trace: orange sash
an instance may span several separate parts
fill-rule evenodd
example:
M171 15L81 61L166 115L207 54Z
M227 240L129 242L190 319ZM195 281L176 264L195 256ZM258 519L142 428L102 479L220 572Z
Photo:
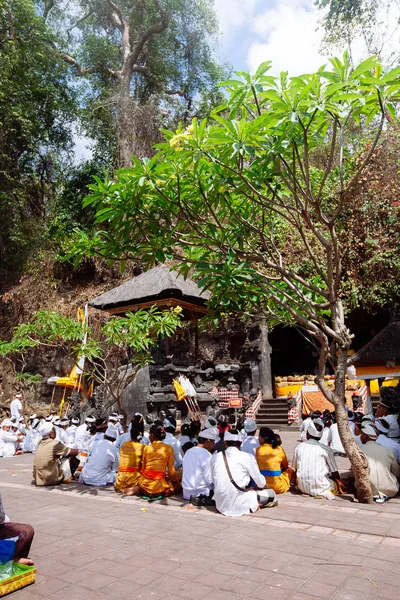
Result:
M119 467L118 470L118 472L139 472L139 468L135 467Z
M151 469L145 469L145 470L141 472L141 475L146 478L156 480L160 480L165 478L166 474L165 472L156 471Z

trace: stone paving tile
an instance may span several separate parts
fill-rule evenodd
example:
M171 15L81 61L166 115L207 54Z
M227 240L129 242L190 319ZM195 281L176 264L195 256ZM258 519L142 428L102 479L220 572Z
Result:
M260 600L286 600L292 596L293 591L275 586L264 585L258 588L252 593L251 597Z

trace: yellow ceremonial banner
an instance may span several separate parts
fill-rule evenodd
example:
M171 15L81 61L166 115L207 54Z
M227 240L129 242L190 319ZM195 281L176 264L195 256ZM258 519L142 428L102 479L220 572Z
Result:
M180 401L184 400L186 397L186 392L183 387L178 380L173 380L173 384L175 389L176 397L177 395L177 400Z
M318 410L322 412L325 410L334 411L334 407L324 396L322 392L316 391L318 392L302 392L302 414L309 414L310 412ZM353 408L352 397L353 391L349 391L344 394L346 394L346 403L352 411Z

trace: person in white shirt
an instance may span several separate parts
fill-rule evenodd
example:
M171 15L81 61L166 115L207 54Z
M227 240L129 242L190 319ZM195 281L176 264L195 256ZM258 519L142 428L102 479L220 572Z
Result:
M218 428L208 428L200 432L198 440L198 445L187 450L183 458L183 472L182 477L183 499L192 500L191 496L197 498L201 496L209 497L213 486L211 471L211 465L212 453L215 441L218 435Z
M336 481L340 480L336 461L333 452L329 447L320 444L324 425L321 419L316 419L309 424L306 432L307 438L305 442L301 443L296 446L292 463L292 467L296 470L297 482L297 486L302 493L317 497L324 497L328 499L333 499L339 492L339 487Z
M307 429L310 424L316 419L320 419L322 415L323 414L319 411L312 411L308 417L303 421L302 422L300 426L300 437L302 441L306 441L307 437Z
M114 427L116 435L116 439L117 441L120 435L118 425L119 424L118 415L117 413L111 413L108 418L108 425L110 425L113 427Z
M11 402L10 407L11 417L15 417L18 423L20 417L24 415L23 409L22 398L22 394L16 394L14 400Z
M0 435L0 455L4 457L9 457L13 456L17 453L22 453L18 449L19 444L23 442L23 437L22 435L12 431L12 427L13 423L10 419L4 419L1 424Z
M372 422L365 422L361 424L361 450L367 458L369 467L369 476L373 498L378 503L383 503L388 499L397 495L399 488L400 466L397 461L392 449L381 445L376 442L379 434L378 428Z
M392 437L392 433L396 423L397 425L397 419L395 415L387 415L389 416L376 419L375 424L378 430L379 435L376 442L381 445L389 448L393 450L395 456L398 463L400 464L400 446L399 439ZM395 425L393 422L395 420Z
M182 450L184 445L191 442L195 445L195 441L196 441L192 433L192 430L190 424L186 423L185 423L181 425L180 431L180 435L178 439L179 444ZM207 429L207 427L204 428Z
M120 414L118 414L118 420L116 424L117 429L119 436L123 434L124 432L123 421L124 423L124 415Z
M115 427L109 423L108 426L105 420L100 418L96 420L95 429L95 433L91 437L88 444L88 451L90 456L92 454L97 444L101 442L104 438L105 433L108 427L115 429ZM118 434L114 431L115 436Z
M241 446L241 451L251 454L255 457L256 453L256 449L260 446L259 441L256 436L257 426L254 420L250 418L246 418L244 422L244 429L246 436Z
M86 446L87 441L90 437L89 427L95 423L95 418L91 417L87 417L82 425L78 426L75 433L75 444L78 449L81 450Z
M75 417L71 419L71 424L68 428L67 426L66 432L68 437L68 447L72 448L76 448L75 441L75 437L77 429L80 423L79 419Z
M89 485L96 486L103 486L115 483L119 462L119 453L114 444L115 440L115 428L109 425L104 435L104 439L97 443L87 462L84 466L79 477L79 482Z
M179 442L177 438L173 437L176 430L176 423L172 416L164 419L163 424L166 432L166 436L163 442L169 445L173 448L174 452L174 465L175 469L182 469L183 454L182 449Z
M23 448L24 452L30 453L34 454L40 441L41 441L42 437L38 429L40 423L40 419L34 418L31 422L31 429L28 430L25 438Z
M338 429L338 426L335 420L335 413L333 413L334 422L332 424L330 428L329 435L329 439L328 437L330 447L335 454L341 456L347 456L341 440Z
M256 512L262 506L271 507L277 505L274 491L270 489L263 490L265 483L265 478L260 472L255 458L250 454L240 451L241 441L241 434L236 430L225 431L224 438L226 449L213 455L211 465L211 470L214 487L214 500L218 511L226 516L240 516ZM259 490L252 489L247 491L251 479Z

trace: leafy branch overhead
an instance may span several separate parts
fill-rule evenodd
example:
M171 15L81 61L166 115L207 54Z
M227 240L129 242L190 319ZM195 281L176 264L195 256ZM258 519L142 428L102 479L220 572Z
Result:
M134 313L128 313L123 317L112 317L104 323L98 333L89 325L85 326L73 319L52 311L39 311L30 322L21 324L15 328L11 341L0 341L0 356L24 354L30 350L39 346L61 347L69 350L76 357L83 354L88 362L94 365L93 370L96 371L96 360L106 360L113 348L121 349L129 354L132 363L143 365L151 360L151 349L156 346L161 338L172 335L181 322L181 317L179 307L174 310L162 311L155 306L147 311L139 310ZM83 343L83 338L86 333L88 342Z
M342 291L342 261L337 224L377 146L385 122L394 117L399 94L399 67L385 74L374 56L352 69L347 53L341 60L336 58L313 74L290 78L286 72L275 78L268 74L270 63L263 63L255 74L238 73L239 78L222 82L228 93L227 102L215 110L209 120L194 121L187 129L164 132L167 141L158 146L159 153L150 160L136 160L132 168L119 171L116 180L97 181L84 205L96 207L98 229L92 238L78 231L73 253L76 257L100 254L113 261L140 257L150 265L169 259L180 260L179 269L185 274L192 267L204 286L212 290L214 303L225 310L263 309L272 321L296 322L318 339L323 334L349 346L351 337L343 331L337 332L327 317L336 318ZM360 127L372 138L370 144L348 135L349 128Z

